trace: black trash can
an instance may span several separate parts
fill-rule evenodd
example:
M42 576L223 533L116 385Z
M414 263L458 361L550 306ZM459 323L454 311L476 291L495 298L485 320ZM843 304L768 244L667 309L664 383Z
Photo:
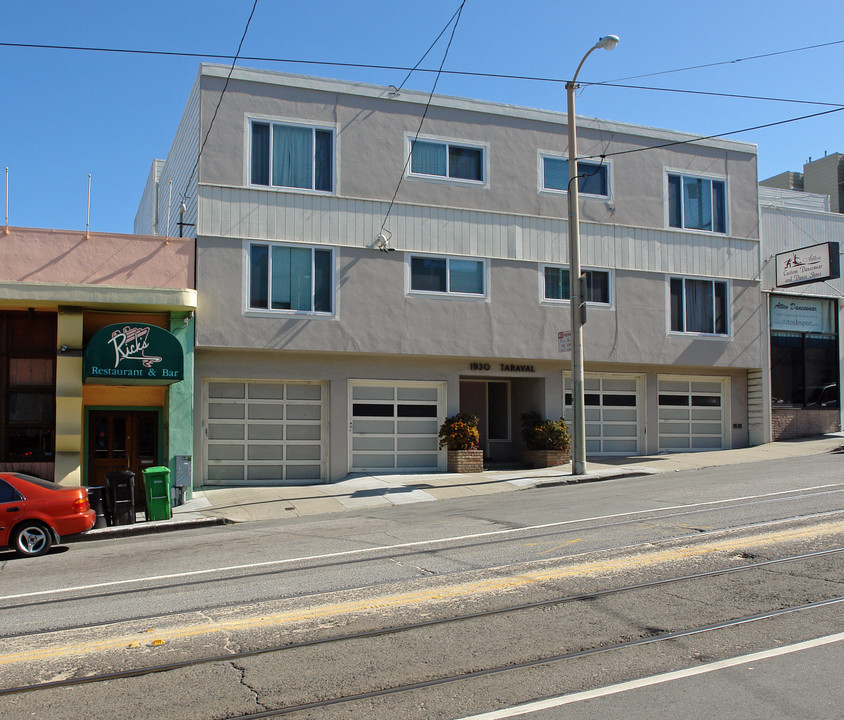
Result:
M108 490L108 502L112 525L126 525L135 523L134 472L127 471L114 471L107 474L106 479Z
M87 486L89 505L95 511L96 517L94 528L103 528L107 527L107 521L105 511L105 504L104 500L105 490L105 486Z

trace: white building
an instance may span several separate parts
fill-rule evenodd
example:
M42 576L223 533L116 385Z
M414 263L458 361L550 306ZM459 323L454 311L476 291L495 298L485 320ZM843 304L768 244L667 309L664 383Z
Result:
M765 324L770 330L766 349L769 353L770 380L768 384L772 407L772 434L774 439L783 439L841 430L840 376L844 364L839 341L844 283L840 277L793 286L777 287L777 254L788 258L790 253L817 246L821 252L828 243L833 254L838 255L844 236L844 215L830 211L830 199L828 195L768 187L759 187L761 228L763 240L763 260L762 283Z
M208 133L229 67L202 65L167 160L155 162L136 219L136 233L173 233L182 192L186 190L184 222L196 225L197 268L195 477L197 484L330 482L352 471L428 471L445 468L445 453L436 446L441 420L459 411L479 415L484 452L491 461L509 461L520 456L520 414L533 409L552 419L564 415L571 355L560 351L558 333L569 330L566 114L435 95L420 128L428 93L236 68ZM588 320L584 330L588 457L739 447L769 439L762 359L766 328L761 298L756 146L730 140L697 140L683 133L578 117L580 180L582 262L588 281ZM378 250L382 227L394 253Z

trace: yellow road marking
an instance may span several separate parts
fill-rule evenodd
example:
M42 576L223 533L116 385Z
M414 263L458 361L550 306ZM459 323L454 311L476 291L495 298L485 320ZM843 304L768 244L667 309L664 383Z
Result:
M444 601L461 596L511 590L548 581L593 574L616 572L641 566L677 561L719 552L735 551L750 546L767 545L844 532L844 521L740 538L729 538L692 547L662 550L611 559L532 571L506 577L484 579L450 586L384 596L365 600L334 604L247 618L187 626L171 630L158 629L168 645L179 639L187 639L212 634L294 623L347 614L356 614L432 602ZM145 641L140 632L104 640L0 655L0 665L5 665L127 648L133 643Z

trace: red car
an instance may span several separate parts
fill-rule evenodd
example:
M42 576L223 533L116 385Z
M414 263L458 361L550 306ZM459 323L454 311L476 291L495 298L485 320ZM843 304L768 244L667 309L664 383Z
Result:
M90 530L95 522L95 511L89 507L87 488L64 486L20 473L1 472L0 477L0 548L11 547L21 556L32 557L46 554L54 543L59 543L61 536L81 533Z

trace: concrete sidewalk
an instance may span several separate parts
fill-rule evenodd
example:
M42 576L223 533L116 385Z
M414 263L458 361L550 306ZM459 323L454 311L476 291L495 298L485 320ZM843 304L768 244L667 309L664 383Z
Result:
M587 475L571 476L571 464L536 470L491 471L474 474L454 474L450 473L382 475L354 474L336 483L301 486L203 488L194 492L192 500L173 509L173 518L167 521L147 522L93 530L79 538L98 539L106 537L152 533L224 523L290 518L495 493L510 492L534 487L595 481L805 456L844 450L844 432L733 450L602 459L597 462L587 462Z

